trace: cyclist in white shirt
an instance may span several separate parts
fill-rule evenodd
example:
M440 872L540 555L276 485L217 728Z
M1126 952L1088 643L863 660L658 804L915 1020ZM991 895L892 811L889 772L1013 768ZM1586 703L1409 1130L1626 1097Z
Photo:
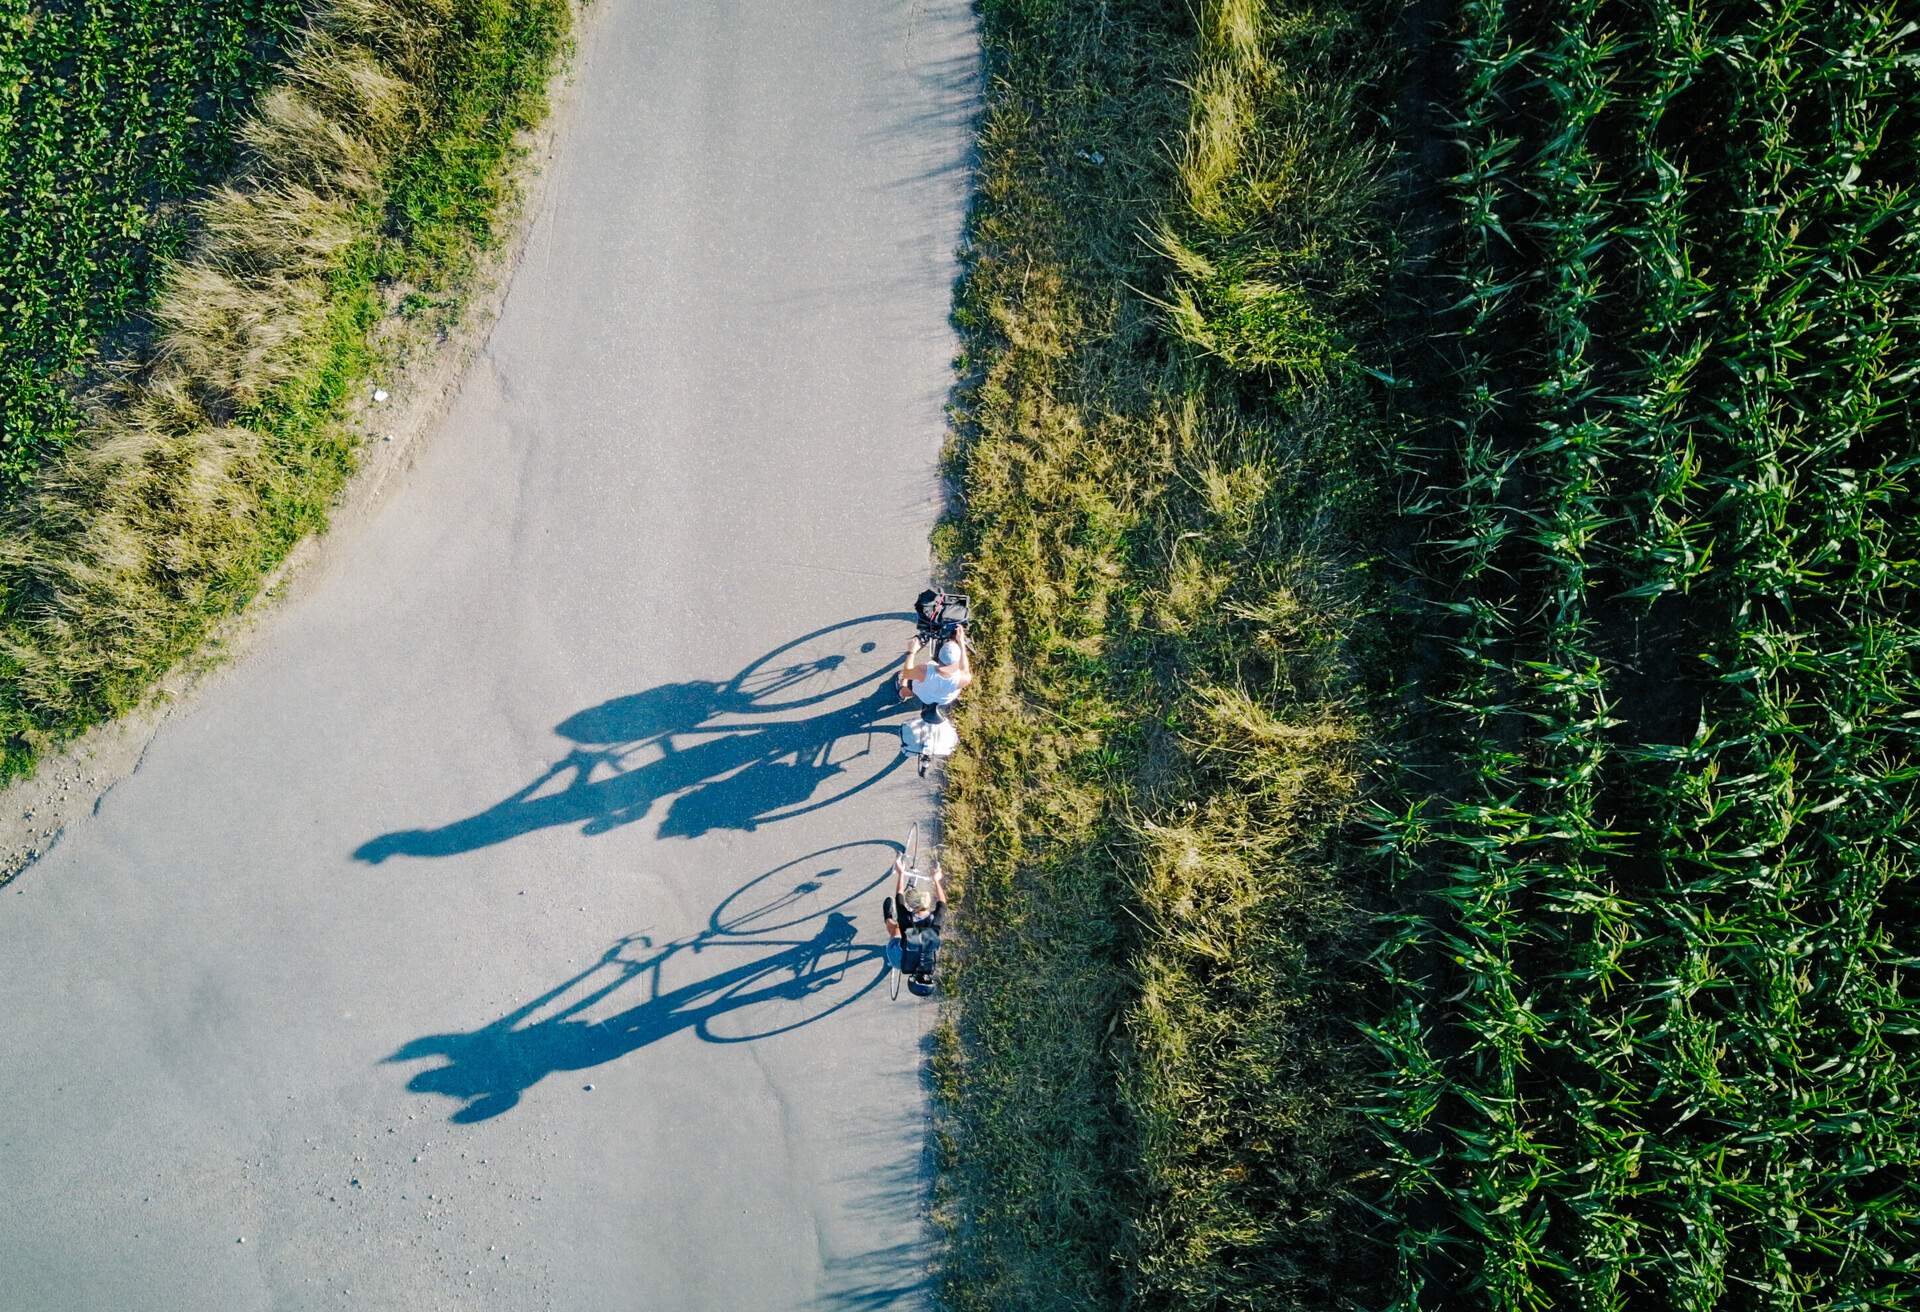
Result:
M953 637L944 640L927 659L922 660L922 642L917 635L909 642L905 662L896 679L897 690L903 698L910 692L924 705L945 707L953 704L972 680L969 656L964 638L964 627L958 627Z

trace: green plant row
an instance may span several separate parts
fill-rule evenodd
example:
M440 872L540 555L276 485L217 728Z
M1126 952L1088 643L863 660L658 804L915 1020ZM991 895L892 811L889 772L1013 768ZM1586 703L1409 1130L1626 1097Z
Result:
M0 0L0 500L14 496L40 462L72 436L82 421L70 389L112 333L145 308L153 293L154 270L178 250L187 230L180 203L230 170L234 160L234 127L310 8L308 0L110 0L105 4Z
M1427 622L1450 656L1427 676L1423 733L1397 748L1403 759L1461 763L1405 770L1378 827L1403 908L1379 957L1389 991L1370 1033L1383 1060L1372 1109L1393 1173L1380 1209L1398 1255L1396 1307L1913 1307L1920 1124L1913 987L1914 476L1916 80L1912 28L1892 5L1711 7L1666 0L1616 7L1572 1L1520 11L1489 0L1464 7L1453 121L1448 370L1426 378L1440 420L1412 502L1426 519Z
M356 442L344 425L347 399L372 362L370 338L395 281L444 289L493 230L517 134L540 116L546 80L566 36L569 12L563 0L332 0L319 9L274 88L262 95L240 129L245 161L237 175L195 205L196 240L158 274L148 346L89 391L80 427L23 494L0 508L0 779L27 771L43 748L136 705L162 673L196 649L216 622L238 609L301 535L317 527L355 462Z

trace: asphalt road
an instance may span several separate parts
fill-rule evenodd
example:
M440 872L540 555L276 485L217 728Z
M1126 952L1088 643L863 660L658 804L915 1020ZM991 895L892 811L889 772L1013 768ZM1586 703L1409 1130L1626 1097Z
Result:
M0 898L0 1309L882 1309L927 1303L924 1044L931 1010L881 986L879 900L893 844L932 800L897 754L899 712L877 693L910 630L903 612L924 580L952 337L946 321L978 70L966 1L597 0L544 205L492 339L416 469L369 522L332 548L252 652L160 731L140 767Z

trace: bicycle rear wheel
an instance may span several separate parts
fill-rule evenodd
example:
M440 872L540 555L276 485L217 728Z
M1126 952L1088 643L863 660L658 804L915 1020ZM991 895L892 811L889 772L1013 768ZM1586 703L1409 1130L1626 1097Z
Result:
M900 965L895 965L890 969L888 986L890 1000L897 1000L900 990L903 977L903 971Z

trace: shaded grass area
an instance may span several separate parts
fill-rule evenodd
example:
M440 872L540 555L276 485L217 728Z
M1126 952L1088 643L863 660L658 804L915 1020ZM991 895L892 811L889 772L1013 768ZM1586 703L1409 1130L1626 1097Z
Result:
M160 279L150 346L87 396L82 430L23 497L0 511L0 779L25 773L46 747L137 704L158 677L197 647L215 623L243 605L296 541L319 526L355 461L355 440L344 424L348 397L375 360L371 337L397 289L424 286L444 304L495 231L517 134L542 115L544 84L565 41L570 17L564 0L334 0L321 8L278 84L241 127L245 161L237 177L198 205L199 237Z
M1357 1034L1369 888L1344 836L1361 792L1377 588L1359 543L1375 521L1382 401L1363 359L1385 258L1371 108L1382 11L1250 3L1001 3L982 8L990 88L957 320L967 341L950 463L961 494L939 541L974 600L980 656L945 803L946 840L964 884L967 942L952 971L953 1012L938 1041L940 1219L950 1234L945 1297L952 1308L1322 1308L1367 1302L1377 1277L1359 1253Z
M145 308L154 292L153 277L187 238L183 199L226 175L235 160L234 128L311 8L310 0L51 0L0 0L0 499L13 495L47 454L72 436L81 418L69 392L75 377L98 352L103 338Z

